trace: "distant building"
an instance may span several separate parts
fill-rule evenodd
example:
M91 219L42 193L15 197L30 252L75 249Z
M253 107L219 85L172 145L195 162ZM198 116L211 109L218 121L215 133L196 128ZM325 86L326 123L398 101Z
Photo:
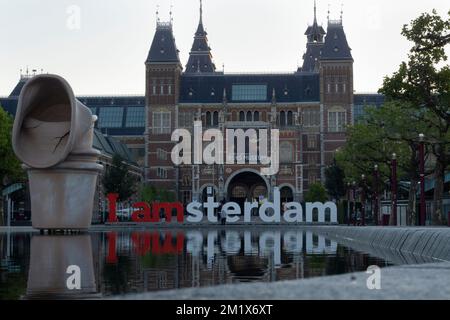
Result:
M242 202L246 199L269 197L274 186L280 186L283 200L302 200L304 194L312 183L324 181L324 169L332 161L335 151L346 143L345 127L361 118L365 105L374 104L378 106L383 102L383 96L372 94L356 95L353 88L353 59L344 29L342 20L329 20L326 30L317 22L315 7L313 24L306 29L307 44L302 67L289 73L279 74L230 74L216 70L203 21L203 10L200 6L200 17L188 61L184 68L180 60L171 22L157 22L155 34L145 63L146 73L146 87L145 96L107 96L77 97L80 101L89 107L100 118L95 127L108 136L113 136L126 145L143 170L145 182L173 192L184 202L205 198L208 189L213 191L217 197ZM223 131L228 128L255 129L280 129L280 171L276 176L264 177L259 174L259 165L197 165L174 167L170 155L174 143L170 141L172 132L177 128L183 128L193 131L193 120L201 120L204 128L217 128ZM19 93L28 77L22 77L9 97L1 98L0 102L7 111L14 114Z

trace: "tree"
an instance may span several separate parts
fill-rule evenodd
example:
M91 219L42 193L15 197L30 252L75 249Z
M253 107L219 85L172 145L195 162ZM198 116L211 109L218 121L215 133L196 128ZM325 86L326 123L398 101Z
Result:
M345 174L342 168L338 167L336 160L334 160L332 165L325 169L326 182L325 185L329 196L333 198L338 201L344 196L346 192L345 181Z
M168 191L164 189L158 188L158 189L153 186L147 185L143 185L140 187L139 196L140 200L147 203L158 202L173 202L175 199L175 195L171 192Z
M427 137L427 142L435 159L434 179L436 180L433 199L434 207L432 218L433 225L442 225L442 203L445 171L450 161L450 139L449 135L450 123L450 67L446 65L438 67L447 60L444 47L450 43L450 19L443 20L434 9L431 14L425 13L411 22L410 26L404 25L402 35L415 44L410 51L407 62L402 62L398 70L390 77L386 77L380 92L386 95L388 99L405 103L414 107L419 113L424 110L431 111L434 117L428 115L420 120L427 123L433 130Z
M112 159L112 164L106 168L106 172L103 178L103 183L105 194L115 193L119 195L118 201L120 202L128 199L136 193L136 187L138 180L135 176L130 173L128 169L126 164L121 156L117 154L115 154Z
M13 119L0 105L0 224L3 224L3 200L1 192L4 187L18 180L23 180L24 176L20 161L15 157L12 147L12 135Z
M321 183L314 183L309 186L309 189L305 196L305 202L313 202L311 203L317 202L321 202L323 203L327 201L327 194L326 190Z

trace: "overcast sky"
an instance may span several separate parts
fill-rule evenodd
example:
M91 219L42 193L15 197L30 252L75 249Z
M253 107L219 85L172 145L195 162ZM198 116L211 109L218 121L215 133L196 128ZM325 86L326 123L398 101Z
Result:
M144 65L156 26L156 6L160 5L160 17L162 21L169 20L170 7L173 3L174 32L182 63L186 64L199 17L199 0L0 0L0 96L8 95L18 81L21 69L36 69L61 75L69 81L77 95L87 95L144 94ZM216 66L221 70L224 63L226 72L288 72L296 70L301 63L306 44L305 30L313 18L313 0L204 0L204 21ZM405 59L410 45L400 34L402 26L421 14L434 8L443 16L450 8L448 0L326 0L318 0L318 21L326 27L328 3L331 9L331 19L339 18L342 2L344 6L344 26L354 59L354 83L356 92L375 92L380 87L383 77L395 71L401 61Z

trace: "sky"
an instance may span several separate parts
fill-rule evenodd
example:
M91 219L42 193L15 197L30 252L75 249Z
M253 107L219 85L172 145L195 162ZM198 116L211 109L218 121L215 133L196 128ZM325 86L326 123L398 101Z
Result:
M145 70L144 62L148 53L156 27L156 12L158 4L160 21L168 21L172 4L174 33L182 64L186 64L199 18L199 0L0 0L0 96L8 96L20 78L20 68L24 73L27 68L61 75L69 81L76 95L123 95L144 94ZM302 56L306 48L306 27L313 22L313 0L203 0L204 22L215 64L220 71L225 65L225 72L293 72L302 64ZM434 7L442 16L450 10L450 3L446 0L317 0L318 21L326 28L328 6L330 6L330 19L339 19L343 3L343 24L354 59L354 86L356 92L376 92L381 85L384 77L396 71L401 61L405 60L411 44L399 34L403 26L424 12L430 12Z

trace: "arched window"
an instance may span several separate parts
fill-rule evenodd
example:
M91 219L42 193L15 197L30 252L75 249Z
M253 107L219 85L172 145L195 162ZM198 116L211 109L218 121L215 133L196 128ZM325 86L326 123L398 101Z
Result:
M207 111L206 114L206 126L210 126L212 123L211 112Z
M251 122L252 120L252 112L250 111L248 111L246 116L246 120L247 122Z
M245 121L245 114L242 110L239 114L239 121L243 121L241 122Z
M292 111L288 111L287 116L287 124L288 126L292 126L293 124L293 113Z
M218 111L215 111L213 114L213 126L218 126L219 124L219 115Z
M280 126L284 127L282 126L286 126L286 113L283 111L281 111L280 114L280 122L279 120Z
M254 116L254 121L260 121L260 115L258 111L255 111Z

